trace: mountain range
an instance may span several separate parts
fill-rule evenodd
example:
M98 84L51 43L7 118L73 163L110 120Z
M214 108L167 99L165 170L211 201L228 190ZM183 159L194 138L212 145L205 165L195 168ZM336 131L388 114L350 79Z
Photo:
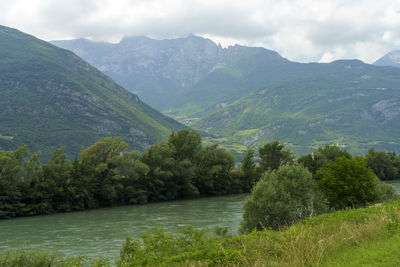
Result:
M372 65L358 60L341 60L330 63L301 63L289 61L273 51L264 48L235 45L224 48L207 39L191 35L186 38L167 40L155 40L145 37L124 38L119 44L98 43L84 39L52 42L59 46L70 49L146 100L164 113L196 129L205 131L214 136L213 142L218 142L239 153L243 153L249 145L256 147L268 141L277 140L286 143L299 153L310 152L317 146L329 143L336 143L347 148L354 153L365 153L370 147L400 152L400 68L378 65L390 65L385 58L390 58L393 63L397 54L393 52ZM135 80L131 77L142 77Z
M171 131L182 129L183 125L157 111L139 99L137 95L130 93L107 76L71 52L11 28L0 26L0 91L1 95L0 102L0 149L13 149L26 143L31 151L42 150L42 158L48 158L55 149L65 145L68 156L75 156L82 148L92 144L104 136L121 136L135 149L144 150L148 145L160 140L167 138Z

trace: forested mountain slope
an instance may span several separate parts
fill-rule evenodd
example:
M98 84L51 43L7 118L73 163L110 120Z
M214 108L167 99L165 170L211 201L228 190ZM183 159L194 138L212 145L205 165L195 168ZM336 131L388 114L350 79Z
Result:
M127 91L105 75L87 63L71 52L57 47L34 37L11 28L0 26L0 149L13 149L26 143L32 151L42 150L44 158L48 158L48 154L61 146L66 146L66 151L71 157L79 152L81 148L89 145L106 136L121 136L136 149L143 150L150 144L166 138L172 130L182 129L183 125L160 113L141 101L137 96Z
M257 91L195 122L192 127L206 131L213 134L226 137L226 143L254 146L276 139L290 144L299 152L303 153L311 151L313 147L327 143L337 143L356 153L364 153L372 146L380 149L400 151L400 69L388 67L378 67L355 60L344 60L326 64L310 64L309 67L319 67L315 71L315 77L301 77L287 81L268 84Z

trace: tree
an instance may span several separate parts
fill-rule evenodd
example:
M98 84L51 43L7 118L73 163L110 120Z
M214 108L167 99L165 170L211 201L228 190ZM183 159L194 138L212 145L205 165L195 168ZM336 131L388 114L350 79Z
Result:
M241 174L240 172L242 179L242 185L241 185L244 192L250 192L250 191L253 186L258 180L259 176L257 172L256 166L253 160L254 154L254 150L250 148L249 148L241 163L241 170L240 168Z
M135 150L130 152L126 152L120 157L119 157L117 162L119 178L123 186L122 190L119 197L122 203L127 204L138 204L147 203L148 199L147 186L147 175L149 171L149 167L144 163L140 159L140 152Z
M366 155L367 164L369 168L371 168L380 180L396 180L400 179L400 160L398 156L393 152L375 151L372 147Z
M276 170L277 169L282 165L290 163L292 163L293 159L291 152L285 149L284 150L284 145L279 143L278 141L274 141L266 144L258 149L261 160L260 165L262 171L272 170Z
M235 161L234 156L229 152L221 148L216 144L204 148L200 151L198 156L196 165L197 171L197 175L195 178L193 183L199 191L202 196L213 195L222 195L231 193L231 188L233 184L233 178L231 174Z
M183 129L177 133L173 132L169 138L168 143L174 150L174 158L179 161L182 160L187 159L191 161L193 160L201 148L201 138L199 133L193 130Z
M40 152L34 152L28 162L26 163L25 170L24 180L22 190L22 202L25 204L24 211L25 214L33 215L47 213L42 211L50 209L42 207L47 204L42 203L41 195L38 191L38 188L43 180L43 168L41 163L39 159Z
M145 151L140 159L140 161L147 165L149 169L147 175L146 179L147 181L146 185L146 189L148 193L148 201L172 200L177 199L178 192L180 187L175 183L173 171L175 164L174 154L174 150L170 147L168 143L164 142L159 142L154 145L149 147L147 151Z
M356 155L355 157L351 158L342 157L338 158L333 163L332 161L317 171L316 175L319 180L318 184L324 194L327 198L331 207L338 209L342 209L348 207L359 207L376 201L380 199L378 188L379 184L379 180L371 169L368 168L365 158Z
M65 147L61 147L53 152L53 154L49 162L43 168L43 185L41 190L46 197L46 201L52 204L54 210L59 211L71 211L72 209L71 205L72 193L70 189L71 183L71 174L72 166L71 162L67 159L67 155L63 152Z
M176 198L190 198L199 196L199 192L197 188L193 185L192 181L196 175L196 160L199 153L201 149L201 139L200 134L193 130L184 129L176 133L172 133L168 141L169 145L173 151L173 157L175 161L175 165L172 171L173 173L175 183L177 184L179 189L177 193Z
M255 229L260 230L264 228L271 228L276 230L284 226L290 225L308 216L325 212L327 207L321 193L316 186L311 174L308 170L301 166L285 165L276 170L266 172L252 190L250 197L246 199L244 205L243 220L241 223L241 232L249 232Z
M22 146L14 151L0 151L0 218L4 218L16 216L20 214L22 209L24 205L21 201L23 196L21 190L23 187L24 180L26 177L24 170L24 167L26 163L26 159L28 155L28 150L26 146Z
M113 204L117 199L118 191L122 189L118 174L117 167L118 158L122 155L124 150L130 146L119 137L107 137L102 139L93 145L83 150L81 154L84 175L89 178L91 187L90 191L100 206L107 206Z
M343 157L350 158L351 154L346 151L345 149L341 149L340 147L335 144L336 145L326 145L323 147L319 147L317 151L308 155L303 156L298 159L298 162L310 170L313 175L317 172L317 170L329 163L331 161L335 161L336 158Z

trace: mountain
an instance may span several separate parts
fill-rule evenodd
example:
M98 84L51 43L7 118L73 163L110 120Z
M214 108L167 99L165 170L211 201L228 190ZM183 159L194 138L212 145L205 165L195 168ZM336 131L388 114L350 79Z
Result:
M119 43L115 44L89 41L85 39L52 41L52 43L60 47L71 50L111 77L130 91L135 93L145 101L156 108L170 115L183 120L201 116L206 113L220 108L238 99L270 82L283 80L294 77L307 75L302 70L302 64L288 61L275 52L264 48L250 47L237 45L224 48L208 39L192 35L184 38L156 40L145 37L131 37L122 39Z
M213 113L209 114L194 122L193 127L224 138L218 139L228 146L259 146L269 141L274 140L285 142L300 154L308 153L317 147L327 143L336 143L354 153L365 153L371 146L379 149L400 151L400 69L388 67L379 67L363 63L357 60L342 60L327 64L305 64L303 68L315 68L313 77L309 76L269 84Z
M385 66L400 67L400 50L395 50L388 53L372 64L380 66Z
M318 145L335 142L346 147L353 153L363 153L372 146L378 149L393 150L400 152L398 116L400 112L400 99L397 94L400 89L400 69L366 64L358 60L341 60L327 64L321 63L301 63L289 61L273 51L259 47L249 47L237 45L223 48L209 40L195 36L170 40L153 40L145 37L125 38L118 44L98 43L86 40L59 41L55 44L71 49L100 68L117 80L126 74L122 70L131 70L133 75L143 75L139 95L152 98L151 103L166 114L197 129L205 131L216 137L212 142L222 142L226 147L238 152L244 152L247 146L257 146L275 139L289 144L299 153L309 152ZM165 92L161 100L157 98L159 91ZM121 50L123 46L130 47L130 50ZM134 74L139 67L141 71ZM134 88L134 84L126 87ZM110 72L111 64L114 71Z
M92 144L101 138L107 136L122 136L134 149L144 150L148 145L167 137L171 131L183 128L181 124L155 110L143 102L135 95L126 90L102 73L71 52L11 28L0 26L0 91L1 95L0 102L0 149L14 149L20 145L27 144L31 151L42 150L44 158L48 158L50 153L61 146L65 145L67 153L71 156L75 155L84 147Z
M115 44L96 42L84 39L71 40L67 41L52 41L52 43L60 47L71 50L84 59L112 78L120 84L132 92L138 94L144 101L161 110L165 107L187 88L189 88L210 71L215 65L220 55L222 48L210 40L192 35L186 38L156 40L145 37L131 37L122 39L119 43Z

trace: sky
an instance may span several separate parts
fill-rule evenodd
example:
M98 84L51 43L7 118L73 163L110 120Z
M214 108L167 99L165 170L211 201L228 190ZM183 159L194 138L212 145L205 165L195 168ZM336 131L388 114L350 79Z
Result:
M274 0L142 0L0 0L0 24L26 32L46 41L81 38L88 38L95 41L117 42L125 36L146 36L157 39L183 37L193 34L208 38L225 47L236 44L252 46L261 46L278 52L284 57L294 61L307 62L329 62L339 59L349 59L356 58L368 63L372 63L389 51L400 48L400 0L286 0L282 1Z

